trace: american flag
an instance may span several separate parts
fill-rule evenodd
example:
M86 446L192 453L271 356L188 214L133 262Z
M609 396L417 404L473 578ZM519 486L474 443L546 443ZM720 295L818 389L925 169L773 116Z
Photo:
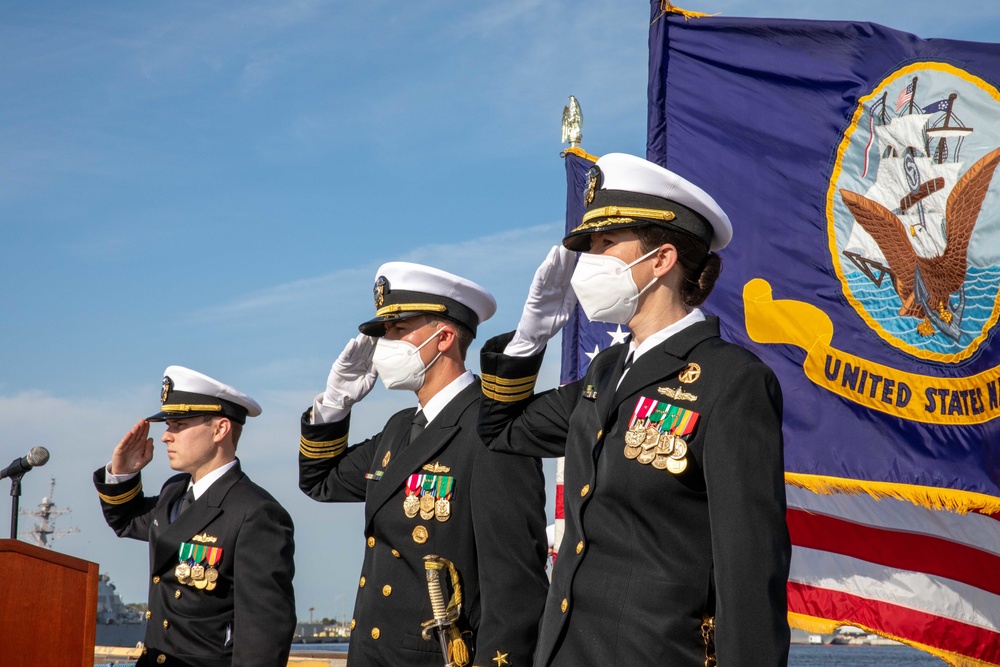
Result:
M790 617L795 626L818 632L831 632L839 625L852 625L891 638L907 641L954 664L961 664L965 656L974 656L985 665L1000 663L1000 520L974 512L964 515L925 508L907 501L863 495L824 495L787 485L788 523L793 543L793 555L788 587ZM923 628L924 641L914 641L914 628Z
M846 624L920 648L954 665L1000 665L1000 409L973 423L956 415L935 424L886 407L873 392L871 402L835 393L840 382L823 383L840 351L886 377L928 377L940 388L1000 373L1000 344L995 320L985 325L975 356L929 362L886 341L858 313L838 272L845 271L837 228L842 178L860 178L867 121L863 114L888 88L890 105L893 72L912 81L895 97L897 111L913 100L915 74L927 81L927 95L942 96L978 81L1000 81L1000 45L921 38L881 26L818 21L708 17L690 19L661 10L660 0L651 0L648 158L692 180L711 193L733 219L734 241L723 253L724 271L706 306L723 320L723 337L750 348L777 372L785 399L784 417L787 517L793 552L788 590L790 625L821 634ZM757 299L765 301L761 280L769 287L765 297L797 307L785 320L765 322L776 331L814 333L799 315L820 312L828 325L812 348L751 337L748 327ZM976 234L1000 234L1000 217L988 198L976 226ZM962 63L961 71L939 86L942 68L921 76L921 62ZM806 366L821 347L824 351L810 375ZM1000 189L1000 176L993 176L991 194ZM1000 136L993 132L985 144L998 145ZM913 394L913 405L923 405L924 395Z
M907 104L913 99L914 84L911 82L900 92L896 100L895 110L897 113Z

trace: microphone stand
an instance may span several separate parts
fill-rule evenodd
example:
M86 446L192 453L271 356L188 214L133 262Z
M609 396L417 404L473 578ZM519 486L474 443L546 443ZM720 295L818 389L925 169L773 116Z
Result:
M12 507L11 512L11 524L10 539L17 540L17 533L19 509L19 500L21 493L21 480L23 473L10 476L11 482Z

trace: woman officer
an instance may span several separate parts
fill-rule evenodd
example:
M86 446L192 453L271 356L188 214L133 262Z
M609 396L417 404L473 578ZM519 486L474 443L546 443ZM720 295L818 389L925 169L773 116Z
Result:
M491 449L530 456L565 457L564 507L565 529L541 625L534 666L643 665L752 667L786 665L789 641L785 594L790 552L785 516L780 387L772 371L748 350L721 340L718 318L706 317L698 307L711 291L722 265L716 251L726 246L733 234L728 216L706 192L672 172L634 156L613 153L599 159L589 175L584 221L552 250L536 274L517 331L487 341L482 354L483 400L479 432ZM532 392L546 343L565 323L576 299L591 320L629 324L632 339L596 355L583 379L539 395ZM574 270L572 250L582 252Z

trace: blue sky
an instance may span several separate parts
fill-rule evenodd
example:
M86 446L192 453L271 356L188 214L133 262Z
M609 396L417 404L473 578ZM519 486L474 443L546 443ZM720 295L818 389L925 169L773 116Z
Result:
M80 529L56 542L56 550L100 563L128 602L145 600L146 545L117 539L103 521L90 478L128 427L157 408L161 373L168 364L188 365L245 390L264 405L264 414L250 423L239 449L246 471L287 506L297 524L297 593L300 616L350 616L363 550L361 505L318 505L297 490L298 416L324 384L329 365L371 310L370 286L380 263L400 259L428 263L465 275L494 291L500 305L497 316L481 328L481 339L514 327L534 268L561 235L565 183L559 143L561 109L571 93L580 99L585 119L583 147L594 154L616 151L644 154L648 6L646 2L531 0L490 3L431 0L418 3L248 0L241 3L7 2L0 10L0 250L0 463L22 455L35 444L49 447L52 462L25 477L22 509L36 505L56 477L55 502L72 510L56 527ZM1000 5L978 1L690 0L683 8L734 15L869 20L930 37L991 41L1000 35ZM355 411L353 432L358 438L377 432L389 412L414 403L412 395L378 388ZM144 477L152 490L171 474L159 449ZM544 370L542 385L554 385L558 375L553 354Z

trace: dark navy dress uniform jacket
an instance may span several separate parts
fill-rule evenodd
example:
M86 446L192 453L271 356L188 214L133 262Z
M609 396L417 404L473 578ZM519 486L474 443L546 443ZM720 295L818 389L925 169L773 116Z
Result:
M140 475L119 484L105 484L105 467L93 474L105 518L117 535L149 542L150 569L147 624L145 639L146 653L138 664L209 667L285 667L296 623L293 586L294 564L293 522L285 509L266 491L252 482L241 470L239 462L219 478L186 511L170 523L170 509L187 490L191 475L181 474L167 479L158 496L144 497ZM214 590L200 589L179 583L174 573L182 542L222 548L221 560L215 565L219 576Z
M785 591L791 550L785 519L781 392L773 372L749 351L720 339L718 319L711 318L680 331L636 360L617 389L628 345L615 345L596 356L583 380L534 396L529 388L542 357L516 358L502 355L510 334L488 341L481 356L484 385L498 388L483 400L479 433L492 450L547 457L565 456L565 528L544 613L535 661L535 667L597 665L601 667L655 665L702 667L707 659L701 628L705 616L715 616L717 659L722 667L769 667L786 665L789 642ZM688 439L687 469L676 475L624 457L625 434L635 406L645 396L697 412L700 419ZM694 382L682 383L678 374L693 362L701 368ZM689 399L668 398L659 388L675 394L680 388ZM526 384L529 390L519 396L512 389Z
M309 412L303 415L299 462L301 490L322 502L365 502L364 559L356 600L348 663L359 666L439 667L444 662L439 642L421 638L421 623L432 618L423 555L433 554L452 560L461 575L463 606L459 624L476 665L530 666L547 587L543 473L538 459L489 452L476 433L481 388L478 380L455 396L413 442L407 443L415 409L409 408L391 416L381 434L347 448L349 418L329 424L309 424ZM449 520L408 518L402 509L410 474L432 474L433 468L454 480Z

